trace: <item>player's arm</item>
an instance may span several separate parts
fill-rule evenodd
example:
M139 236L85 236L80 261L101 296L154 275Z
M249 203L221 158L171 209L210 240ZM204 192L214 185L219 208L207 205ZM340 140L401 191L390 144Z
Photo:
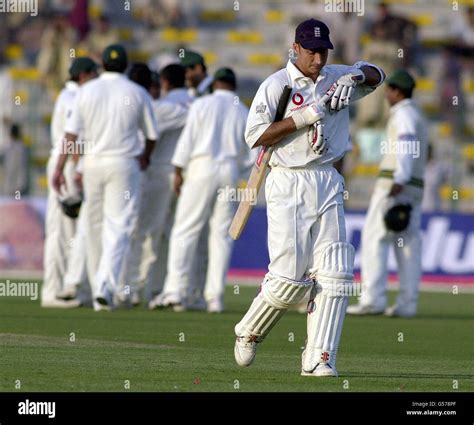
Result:
M300 110L293 113L291 117L285 118L279 121L275 121L274 119L283 87L281 81L270 81L262 83L252 103L247 123L245 134L245 138L248 145L252 148L260 146L271 146L277 143L286 136L300 129L311 125L322 118L325 112L314 103Z
M363 72L365 76L365 80L364 84L369 86L372 87L377 87L383 82L384 78L384 77L379 71L379 70L372 65L365 65L360 68L362 72Z
M403 191L404 187L410 180L412 176L414 161L416 153L419 149L420 140L417 140L415 123L410 115L401 111L396 115L397 125L397 137L396 141L397 161L397 165L393 175L393 183L388 196L396 196ZM404 146L409 146L411 149L405 149Z
M68 153L75 144L77 139L77 135L72 133L66 133L63 139L61 150L58 159L52 182L53 187L59 194L61 190L61 186L66 185L65 178L63 174L64 167L68 157ZM74 147L72 150L75 151Z
M79 91L70 110L66 119L65 132L63 139L60 153L54 174L52 184L54 189L60 194L61 186L66 185L66 182L63 174L63 170L68 157L68 152L75 152L76 148L75 147L79 132L80 129L83 128L82 119L80 112L80 103L81 89Z
M195 144L199 137L200 129L202 130L202 121L199 117L199 110L201 103L197 100L191 107L189 111L188 118L178 140L171 163L175 166L174 191L179 196L181 187L184 181L183 172L191 159Z
M145 142L145 147L142 154L139 157L139 161L141 170L145 170L150 164L151 160L151 156L155 146L155 140L151 139L146 139Z
M296 131L314 124L317 123L319 124L324 116L324 108L319 106L315 103L313 103L304 108L299 111L294 112L292 116L284 119L284 120L272 123L259 138L254 146L270 146L277 143L286 136Z
M181 187L184 181L183 172L183 168L181 167L176 166L175 169L175 176L173 186L174 191L177 196L181 195L180 194Z
M290 116L281 121L272 123L265 131L257 140L253 146L253 147L264 146L269 146L273 145L277 143L286 136L296 131L297 130L295 122Z
M355 101L371 93L377 87L382 84L385 79L385 72L377 65L366 62L360 61L351 66L338 65L334 66L341 75L338 79L321 99L321 102L327 105L330 112L337 112L347 107Z
M154 116L150 98L149 98L147 94L144 98L144 105L141 124L140 126L145 136L145 147L142 153L138 158L140 164L140 168L144 170L148 167L151 161L151 156L155 146L155 143L158 138L159 131Z

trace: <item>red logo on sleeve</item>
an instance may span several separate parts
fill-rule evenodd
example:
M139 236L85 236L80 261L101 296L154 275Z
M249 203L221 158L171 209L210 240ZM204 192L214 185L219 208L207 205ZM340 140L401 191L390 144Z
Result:
M292 97L292 102L296 105L298 106L303 104L304 100L303 96L301 94L297 93L295 93Z

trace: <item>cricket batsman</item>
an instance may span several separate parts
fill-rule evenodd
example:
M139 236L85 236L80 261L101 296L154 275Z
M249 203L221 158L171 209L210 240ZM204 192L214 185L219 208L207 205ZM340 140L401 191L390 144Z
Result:
M271 169L266 181L266 193L270 265L259 291L246 314L236 326L235 360L239 366L248 366L254 361L257 345L263 341L270 331L291 305L296 304L309 292L306 345L302 358L302 376L337 376L336 357L348 300L348 291L353 279L354 248L347 242L343 206L344 180L332 164L340 159L348 149L349 137L349 104L369 94L384 81L385 73L376 65L360 61L352 65L326 65L329 49L333 49L327 26L321 21L310 19L297 25L293 47L297 59L290 58L286 67L268 77L261 85L250 108L245 134L246 142L251 148L276 145L269 164ZM287 84L293 89L282 121L273 122L281 94Z

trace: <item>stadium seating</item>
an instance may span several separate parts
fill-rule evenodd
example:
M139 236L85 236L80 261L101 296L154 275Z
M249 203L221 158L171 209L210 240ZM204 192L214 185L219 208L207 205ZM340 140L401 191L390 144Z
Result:
M310 13L317 14L323 6L305 3L297 4L264 0L255 0L251 2L224 2L217 0L201 0L197 2L180 2L185 19L182 25L150 29L144 27L145 1L137 2L131 13L115 7L112 0L93 0L89 9L90 17L96 17L105 12L111 16L113 24L118 28L121 40L129 49L132 60L146 61L160 52L169 52L182 46L202 51L211 72L220 66L233 66L239 77L239 91L246 103L250 102L260 81L286 63L291 45L295 23ZM464 11L459 10L457 14L447 14L445 2L430 2L429 10L423 2L412 0L390 1L393 11L410 18L418 25L423 57L423 73L418 80L416 99L430 119L431 141L444 152L448 146L453 158L459 158L460 162L455 164L461 180L455 186L459 186L462 201L455 207L461 210L474 210L474 195L472 190L474 175L474 145L464 145L462 138L466 139L474 133L473 121L466 120L467 135L459 135L441 115L437 79L437 72L442 66L439 47L449 37ZM19 109L15 119L22 122L24 134L32 139L32 155L41 163L49 154L49 130L47 125L54 99L39 83L38 72L25 62L23 47L16 42L7 46L6 53L13 66L9 72L14 81L14 91L24 102L25 108ZM377 166L369 162L356 165L350 169L347 179L354 194L348 202L352 206L366 208ZM474 111L474 80L468 72L461 75L466 107L465 116L471 116ZM372 2L365 2L365 21L369 22L373 15ZM34 182L41 182L45 171L38 168L33 170ZM369 34L365 30L360 37L361 46L371 41ZM36 184L34 194L44 194L44 184ZM471 0L458 0L459 6L472 5ZM444 188L443 195L449 193L450 188Z

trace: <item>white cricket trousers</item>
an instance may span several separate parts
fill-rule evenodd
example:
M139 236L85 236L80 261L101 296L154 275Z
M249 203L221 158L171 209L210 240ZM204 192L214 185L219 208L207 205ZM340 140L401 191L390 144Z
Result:
M142 177L142 196L138 216L137 228L132 239L130 255L123 278L123 286L130 286L130 292L138 291L140 279L140 266L145 261L145 284L145 299L150 300L153 292L159 291L162 287L156 287L158 275L157 267L160 245L167 221L168 215L174 195L172 188L174 179L174 167L166 164L152 163Z
M81 289L80 298L83 303L88 303L90 297L88 285L86 261L86 254L87 250L86 243L87 221L86 206L84 201L79 214L79 216L76 221L76 230L71 245L71 251L69 257L66 273L64 279L64 287Z
M346 242L346 234L343 204L343 177L330 165L306 169L291 169L280 167L274 167L267 177L265 189L266 193L268 228L268 243L270 262L268 269L270 275L298 281L304 281L309 277L313 278L317 272L323 253L327 247L335 242Z
M378 310L382 310L386 307L387 299L386 293L387 287L389 246L393 247L397 263L400 283L400 290L396 305L408 313L416 313L419 286L421 275L421 241L420 228L421 214L419 202L411 202L412 207L409 225L405 231L395 233L386 229L383 220L383 216L389 201L387 189L376 187L371 199L362 234L362 260L361 265L362 291L360 303L365 306L370 306Z
M141 281L145 281L144 297L147 302L163 290L167 269L167 265L170 233L173 226L177 199L173 189L175 173L174 167L170 164L152 163L142 177L142 194L139 211L137 228L133 235L129 260L127 262L121 286L128 293L139 292ZM207 230L207 225L200 237L198 245L198 251L194 261L192 274L195 279L191 279L190 288L204 290L207 270L207 235L202 234Z
M208 157L200 157L192 160L186 171L186 176L178 200L174 224L171 234L168 261L168 271L163 292L165 296L172 295L182 300L188 297L192 278L193 262L196 255L199 238L203 228L209 222L208 252L209 258L204 297L206 301L217 300L223 301L224 291L233 242L227 233L237 206L235 200L229 200L219 194L227 188L236 188L239 174L237 162L233 160L217 162Z
M58 200L58 195L51 185L53 176L57 163L58 156L52 156L48 161L47 167L48 185L48 196L45 226L44 269L44 279L41 291L41 297L42 301L48 303L55 300L57 293L63 288L63 280L66 273L71 246L71 242L75 233L75 220L68 217L63 213ZM74 181L75 167L73 161L68 160L65 165L63 173L66 180L66 185L68 192L72 195L74 191Z
M141 173L138 160L134 158L89 156L85 156L83 181L86 199L87 225L86 243L87 249L87 266L89 279L93 296L102 295L105 286L112 292L117 292L124 265L128 258L132 234L136 227L141 191Z

